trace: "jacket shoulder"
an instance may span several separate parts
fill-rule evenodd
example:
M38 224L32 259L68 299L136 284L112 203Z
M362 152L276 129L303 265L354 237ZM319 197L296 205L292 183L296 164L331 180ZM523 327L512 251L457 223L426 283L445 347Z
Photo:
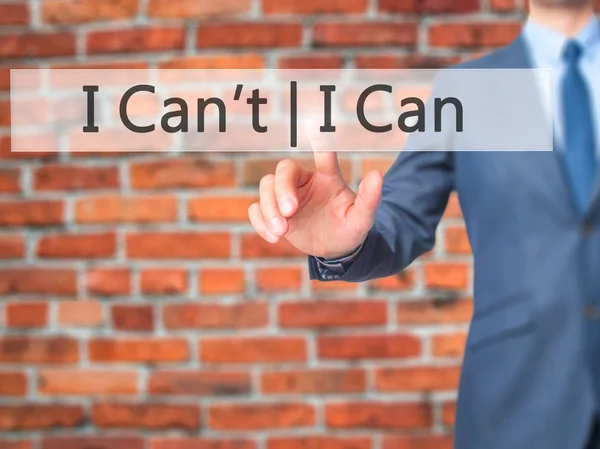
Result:
M521 50L519 47L523 45L520 39L517 39L507 46L494 51L488 54L478 58L449 67L452 69L483 69L506 68L512 68L517 62L515 59L515 52Z

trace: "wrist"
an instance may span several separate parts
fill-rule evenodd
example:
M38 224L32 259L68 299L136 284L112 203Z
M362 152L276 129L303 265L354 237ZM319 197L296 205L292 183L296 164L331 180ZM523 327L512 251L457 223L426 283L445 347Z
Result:
M354 260L358 255L364 244L365 243L361 243L358 247L354 248L353 250L342 253L333 253L318 257L323 261L326 262L343 263L350 260Z

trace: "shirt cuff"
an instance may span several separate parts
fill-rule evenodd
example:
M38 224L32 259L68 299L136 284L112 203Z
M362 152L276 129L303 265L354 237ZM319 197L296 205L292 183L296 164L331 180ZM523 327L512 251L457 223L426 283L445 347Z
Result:
M350 254L341 258L333 259L326 259L319 257L315 258L319 266L324 269L337 274L344 274L352 263L357 259L364 245L363 242L356 250Z

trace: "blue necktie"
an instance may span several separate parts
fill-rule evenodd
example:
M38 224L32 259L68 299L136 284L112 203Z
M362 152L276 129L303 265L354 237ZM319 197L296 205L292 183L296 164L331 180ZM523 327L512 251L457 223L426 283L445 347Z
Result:
M563 58L566 65L566 70L563 81L562 88L563 121L564 125L564 156L567 173L571 182L579 210L583 213L588 205L594 184L596 171L595 138L591 104L589 90L578 66L583 49L576 41L568 41L563 52Z

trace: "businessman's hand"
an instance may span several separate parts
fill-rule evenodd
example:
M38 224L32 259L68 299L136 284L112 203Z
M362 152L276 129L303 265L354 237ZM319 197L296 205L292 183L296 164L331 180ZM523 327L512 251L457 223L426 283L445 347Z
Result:
M294 246L305 253L330 259L348 255L364 241L374 222L376 211L381 199L382 183L382 175L377 171L370 171L360 184L356 194L344 182L335 151L328 151L326 140L310 139L314 151L315 173L307 171L294 161L284 160L279 163L274 174L265 175L260 182L260 201L251 205L249 209L249 216L254 229L266 240L273 243L284 237Z

